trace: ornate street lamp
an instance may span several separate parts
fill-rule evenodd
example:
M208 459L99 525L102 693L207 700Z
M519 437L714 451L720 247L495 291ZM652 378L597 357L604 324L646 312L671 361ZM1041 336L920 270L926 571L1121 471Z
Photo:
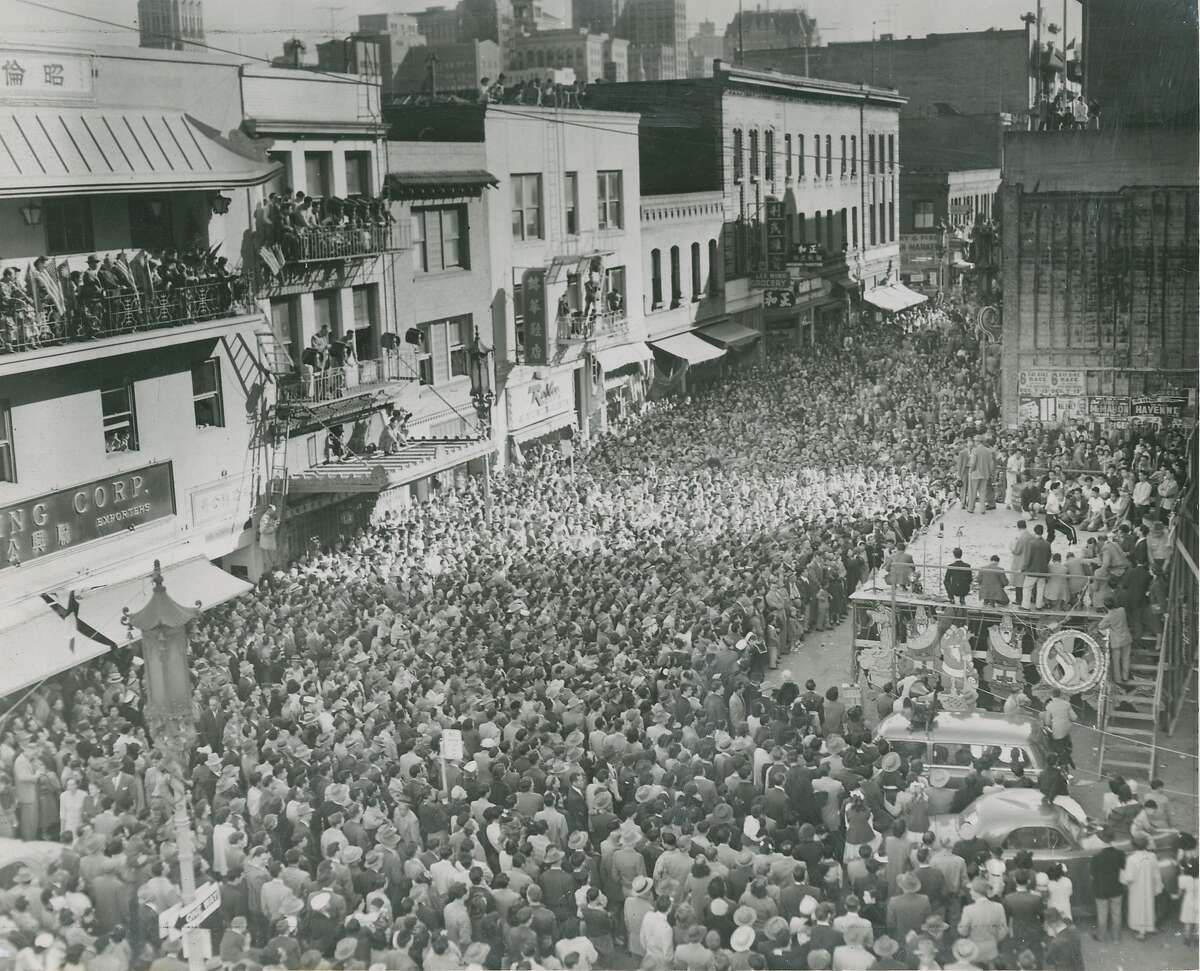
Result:
M162 753L165 768L169 775L174 803L174 820L180 872L180 883L184 905L194 899L196 889L193 839L186 784L188 755L195 743L192 684L189 666L187 624L199 615L199 608L181 606L167 594L159 561L155 560L152 577L154 588L147 606L131 615L126 607L124 619L128 626L141 630L146 698L144 716L151 743ZM189 967L203 969L204 961L197 948L191 948Z
M474 332L473 340L467 352L472 402L480 425L479 432L481 438L486 438L490 444L492 436L491 415L492 407L496 399L492 381L491 357L493 350L481 344L477 327ZM491 475L490 460L490 448L485 454L485 475L483 487L485 514L485 521L490 525L492 521L493 509L490 479Z

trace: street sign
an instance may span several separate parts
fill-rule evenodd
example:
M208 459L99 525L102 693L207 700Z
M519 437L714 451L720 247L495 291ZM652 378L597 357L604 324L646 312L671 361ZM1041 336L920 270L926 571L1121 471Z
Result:
M220 908L220 888L216 883L208 882L197 888L192 900L187 904L182 903L166 909L159 914L159 923L160 939L176 938L184 928L195 928L200 926L205 920Z

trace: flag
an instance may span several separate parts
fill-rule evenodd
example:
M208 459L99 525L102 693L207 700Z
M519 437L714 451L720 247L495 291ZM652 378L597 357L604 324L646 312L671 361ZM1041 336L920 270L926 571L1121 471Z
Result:
M62 618L66 632L66 644L73 655L76 651L76 641L79 636L78 623L79 602L73 589L69 595L65 609L65 613Z

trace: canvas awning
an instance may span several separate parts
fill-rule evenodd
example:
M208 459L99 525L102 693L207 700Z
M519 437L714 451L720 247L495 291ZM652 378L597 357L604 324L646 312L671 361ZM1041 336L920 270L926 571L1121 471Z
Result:
M595 352L594 357L597 362L605 372L611 372L630 365L642 363L652 358L652 353L645 342L640 341L602 349Z
M343 462L336 462L312 467L289 476L289 491L295 493L370 493L408 484L483 456L496 448L490 441L469 439L413 439L395 454L378 454Z
M717 347L691 332L686 332L665 339L649 342L656 349L693 364L701 363L719 358L727 352L724 348Z
M87 637L57 615L49 604L40 601L40 607L34 615L23 622L0 631L0 655L3 659L4 670L0 695L14 694L108 652L111 648Z
M748 345L759 339L761 335L756 331L730 320L725 321L702 328L697 332L704 337L724 347L737 349Z
M488 171L479 169L458 171L442 170L388 173L385 181L392 199L415 200L433 198L479 197L485 188L498 186L500 180Z
M275 176L281 165L261 158L247 145L239 145L186 113L168 110L103 107L12 107L0 114L0 198L177 190L215 190L261 184Z
M927 301L927 297L910 289L901 283L894 283L876 288L864 292L863 299L880 309L890 313L898 312L920 304Z
M205 610L235 598L252 589L251 584L220 569L202 555L162 568L164 587L170 597L183 606L194 607L199 602L200 609ZM118 645L129 641L128 631L121 622L126 607L134 614L149 602L152 585L152 579L146 575L77 593L80 620Z

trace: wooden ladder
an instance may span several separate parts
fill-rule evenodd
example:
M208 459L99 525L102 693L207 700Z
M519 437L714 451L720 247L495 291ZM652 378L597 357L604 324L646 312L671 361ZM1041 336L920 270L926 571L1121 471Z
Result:
M1163 718L1162 694L1163 686L1163 640L1161 635L1141 637L1135 642L1131 659L1131 686L1123 687L1111 683L1107 685L1101 707L1101 731L1098 772L1103 776L1110 770L1125 776L1135 775L1149 780L1155 777L1158 736Z

